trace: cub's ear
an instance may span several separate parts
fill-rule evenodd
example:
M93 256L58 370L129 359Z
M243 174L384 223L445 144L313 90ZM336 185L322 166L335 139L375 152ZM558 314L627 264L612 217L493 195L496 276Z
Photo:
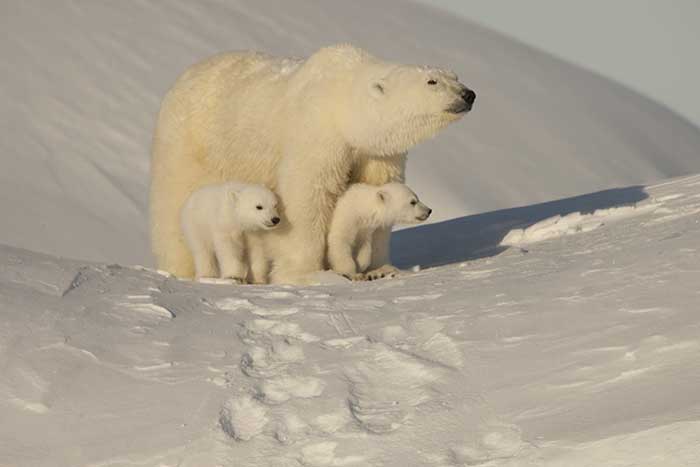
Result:
M371 85L370 90L371 95L376 98L378 98L382 96L385 92L384 85L380 80L379 82L375 82Z
M384 203L388 197L388 193L384 191L381 190L377 192L377 196L380 202Z
M227 194L227 199L234 202L237 201L238 195L238 193L234 190L227 190L226 196Z

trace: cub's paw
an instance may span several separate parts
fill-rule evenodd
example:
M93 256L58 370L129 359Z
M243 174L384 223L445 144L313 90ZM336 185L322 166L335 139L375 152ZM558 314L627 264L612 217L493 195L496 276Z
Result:
M366 275L363 273L355 273L351 274L342 274L342 276L351 281L362 281L366 280Z
M385 278L393 278L397 277L400 273L399 269L391 265L385 265L378 268L364 273L365 279L370 281Z
M222 277L221 279L226 281L232 284L240 285L241 284L247 284L247 282L245 278L235 277L227 276L229 277Z

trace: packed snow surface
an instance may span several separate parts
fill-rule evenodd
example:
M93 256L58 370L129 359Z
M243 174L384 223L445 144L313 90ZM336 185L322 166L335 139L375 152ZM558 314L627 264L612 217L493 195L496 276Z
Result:
M597 466L690 467L700 465L700 215L700 176L691 176L643 189L633 187L635 203L610 206L611 196L621 193L595 194L557 202L561 217L552 222L552 203L451 221L450 230L468 226L462 238L478 258L462 262L462 252L444 239L440 242L446 264L387 280L306 287L252 286L184 281L147 269L67 260L10 247L0 247L0 465L4 467L155 466L163 467L440 466L582 467ZM531 224L549 232L536 242L510 247L498 245L509 230L531 231ZM411 242L443 235L444 226L437 224L400 232L396 240L411 252ZM600 224L594 229L569 229L595 218ZM565 230L554 227L575 212ZM485 250L484 237L493 237Z

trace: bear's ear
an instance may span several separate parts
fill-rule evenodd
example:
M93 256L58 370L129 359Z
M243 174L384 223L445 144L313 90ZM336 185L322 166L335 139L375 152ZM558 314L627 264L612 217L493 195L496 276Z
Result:
M226 192L227 198L228 200L234 202L236 201L238 197L238 193L234 190L227 190L227 194Z
M384 86L382 82L375 82L371 85L370 90L370 92L373 97L378 98L382 96L385 92Z

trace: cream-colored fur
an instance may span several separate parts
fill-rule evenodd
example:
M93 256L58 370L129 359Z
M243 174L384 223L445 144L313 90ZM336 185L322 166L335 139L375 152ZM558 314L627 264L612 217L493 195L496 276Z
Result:
M398 183L390 183L384 185L352 184L338 201L332 217L328 238L328 262L331 269L352 279L365 279L364 275L370 268L374 245L373 241L375 233L378 229L390 231L395 224L413 224L425 221L429 216L432 210L422 203L415 194L406 185Z
M197 190L189 196L182 207L180 219L184 240L194 259L195 269L195 277L222 277L244 282L249 274L249 258L252 281L265 282L266 266L265 258L261 256L260 245L256 240L262 231L274 228L279 225L280 220L277 210L278 199L271 191L260 185L227 182L227 183L208 185ZM246 234L252 236L252 241L247 243Z
M194 273L193 259L186 247L178 220L179 210L190 193L204 185L230 180L263 184L280 195L285 225L267 236L274 262L273 281L285 283L302 283L310 272L322 269L328 227L335 203L350 182L381 184L391 181L403 181L406 151L462 116L467 109L459 106L466 89L453 73L433 68L403 65L382 61L364 51L348 45L323 48L305 60L282 59L254 52L228 53L213 57L188 69L166 95L161 108L153 143L151 193L151 225L152 247L159 267L181 277L191 277ZM388 231L378 231L372 265L379 266L388 263Z

